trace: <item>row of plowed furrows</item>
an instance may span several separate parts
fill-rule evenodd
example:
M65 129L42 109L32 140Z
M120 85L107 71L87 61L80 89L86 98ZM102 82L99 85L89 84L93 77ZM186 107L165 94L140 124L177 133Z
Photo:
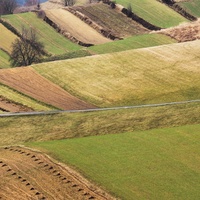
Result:
M43 154L19 147L7 147L0 150L0 199L54 199L58 200L61 199L74 199L78 200L82 199L109 199L101 194L99 194L95 191L91 190L87 185L80 181L69 172L65 169L58 165L52 162L50 159L43 155Z

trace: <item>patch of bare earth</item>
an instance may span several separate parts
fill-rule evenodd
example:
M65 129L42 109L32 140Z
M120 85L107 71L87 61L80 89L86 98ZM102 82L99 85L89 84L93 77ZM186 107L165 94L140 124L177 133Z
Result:
M5 98L6 97L4 97L0 95L0 110L7 112L26 112L33 111L33 109L21 104L15 102Z
M57 164L48 157L41 153L28 149L20 147L6 147L0 149L0 199L12 199L19 200L38 199L42 200L46 199L53 200L87 200L91 199L104 200L108 200L115 199L92 184L77 173L68 167L63 165Z
M16 89L16 90L29 96L40 101L58 108L66 110L85 109L89 108L93 108L96 107L83 101L73 96L58 86L37 73L35 70L30 67L20 67L22 68L3 69L1 70L0 77L0 82L12 88Z
M180 42L192 41L195 40L200 39L200 19L196 20L198 21L186 23L180 25L176 27L165 29L158 31L157 32L157 33L161 33L169 36L175 39Z
M104 37L94 29L77 17L68 11L63 9L52 9L50 10L45 10L46 16L54 23L59 27L60 27L61 31L66 37L70 38L70 36L71 36L77 39L76 40L86 44L101 44L112 41Z

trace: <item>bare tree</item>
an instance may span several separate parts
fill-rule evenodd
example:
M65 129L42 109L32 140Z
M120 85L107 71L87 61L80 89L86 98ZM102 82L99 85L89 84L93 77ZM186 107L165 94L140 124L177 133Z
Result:
M14 9L17 7L17 3L16 0L0 0L0 13L1 15L8 14L13 14Z
M11 62L12 66L16 67L19 66L26 66L30 65L35 62L37 62L41 59L43 55L46 55L43 44L40 42L38 40L36 33L33 28L29 29L29 30L23 27L22 30L22 34L21 38L16 39L12 45Z
M75 4L75 0L63 0L64 6L73 6Z

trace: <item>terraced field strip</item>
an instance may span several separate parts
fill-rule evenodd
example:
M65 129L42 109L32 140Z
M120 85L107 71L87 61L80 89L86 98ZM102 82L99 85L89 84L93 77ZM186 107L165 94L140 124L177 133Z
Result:
M18 92L5 86L1 85L0 86L0 94L6 99L11 101L12 102L7 101L6 104L8 106L14 102L18 104L25 106L23 107L27 107L32 108L29 110L42 111L46 111L50 110L55 109L55 108L48 106L43 103L43 104L38 102L33 99ZM15 110L8 110L12 112ZM19 109L18 112L20 111ZM0 107L1 109L1 105Z
M78 109L95 108L91 104L87 104L87 103L71 95L67 92L58 86L54 84L40 75L34 70L30 67L24 67L26 68L21 67L21 68L6 69L2 69L0 75L0 82L10 87L35 99L45 103L51 105L60 109Z
M11 15L5 15L1 17L8 22L13 26L14 26L20 33L23 26L27 28L28 28L32 27L37 33L40 41L45 45L45 49L50 53L55 54L61 54L65 53L69 51L74 51L79 49L81 48L77 45L73 43L63 36L55 31L52 27L47 24L41 19L38 18L35 13L29 12L28 13L24 13Z
M116 52L117 52L134 49L149 47L162 45L167 44L176 43L176 40L172 39L168 36L167 37L163 35L159 34L145 34L143 35L139 35L123 39L123 40L114 41L112 42L99 45L97 45L87 48L89 49L96 53L101 54Z
M200 1L198 0L190 0L186 1L182 1L175 3L177 4L183 8L185 10L191 14L197 17L197 18L200 17Z
M110 40L104 37L99 33L81 20L77 17L69 12L63 9L53 9L49 10L46 10L45 12L48 18L60 27L61 27L61 29L65 31L78 40L86 44L100 44L108 42L110 42Z
M11 53L12 49L12 47L11 46L14 41L17 37L17 36L10 31L0 23L0 31L1 29L0 38L0 48L3 49L8 52Z
M143 34L148 32L149 31L139 24L123 15L122 13L115 11L117 10L111 9L109 5L103 4L88 4L90 5L76 7L72 7L72 9L82 13L83 14L91 19L100 26L102 27L106 30L110 31L111 34L116 36L119 37L125 37L133 35Z
M200 39L200 19L198 20L193 22L187 23L185 23L176 27L172 28L164 29L160 31L156 31L159 33L162 33L171 37L175 39L180 42L190 41Z
M0 69L6 68L10 68L10 64L9 59L10 58L9 55L2 50L0 48Z
M115 200L113 198L96 187L83 178L78 174L73 171L69 168L60 165L55 163L46 156L41 153L32 150L19 147L7 147L0 149L0 198L7 199L25 200L28 199L38 199L42 200L47 199L51 200L56 199L60 200L65 199L73 200L71 199L84 200L88 199L109 200Z
M200 61L199 55L200 49L200 42L198 39L197 41L159 46L148 48L132 50L116 53L100 55L57 62L39 64L32 67L38 71L42 75L71 93L74 93L82 99L86 99L99 107L105 107L122 106L146 104L188 100L200 98L200 69L199 65Z
M147 199L152 200L159 199L166 200L173 199L171 200L179 199L183 200L194 199L198 199L200 195L199 187L200 183L200 144L200 125L193 125L162 129L155 129L148 131L142 131L128 132L121 134L79 138L74 139L31 143L31 147L37 148L49 154L62 162L73 166L79 170L92 180L113 194L120 199L133 200L133 199L142 200Z
M118 0L117 3L122 5L126 8L129 6L127 5L131 5L132 9L132 11L140 17L154 25L155 25L162 28L166 28L178 25L179 24L187 21L189 20L187 20L179 14L165 5L156 0Z

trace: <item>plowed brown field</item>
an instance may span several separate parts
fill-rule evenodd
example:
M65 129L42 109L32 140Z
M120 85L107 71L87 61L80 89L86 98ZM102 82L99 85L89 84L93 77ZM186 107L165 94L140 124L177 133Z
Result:
M77 17L71 13L63 9L52 9L50 10L45 10L47 17L60 27L63 31L65 31L74 37L78 40L84 43L89 44L101 44L112 41L104 37L99 33L81 20Z
M54 162L46 156L41 153L29 149L18 147L7 147L0 149L0 199L5 200L3 199L12 200L10 199L19 200L38 199L42 200L46 199L53 200L84 200L89 199L108 200L115 199L90 183L78 174L66 166L62 166Z
M79 109L94 108L94 106L83 101L73 96L55 84L38 74L35 70L30 67L23 67L19 68L7 69L2 69L0 75L0 82L12 88L16 89L16 90L29 96L42 102L44 102L48 104L58 108L67 110L70 109Z

